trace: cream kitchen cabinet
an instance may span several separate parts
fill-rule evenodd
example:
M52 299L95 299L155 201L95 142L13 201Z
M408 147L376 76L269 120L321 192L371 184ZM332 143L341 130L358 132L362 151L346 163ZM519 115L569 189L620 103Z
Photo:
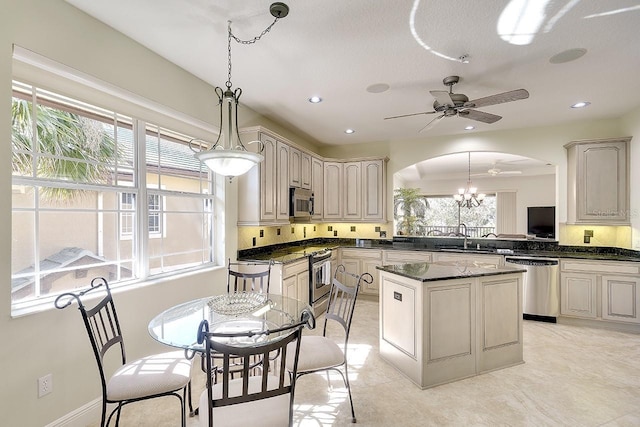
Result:
M561 280L560 287L561 291L560 302L561 300L560 314L564 316L573 316L585 318L597 318L597 279L595 274L576 273L568 272L566 273L561 273Z
M299 149L292 147L288 147L289 163L289 186L294 187L301 188L302 178L301 174L302 162L302 153Z
M288 264L284 264L282 271L282 295L302 301L309 301L309 262L307 258L303 258L305 259Z
M567 217L569 223L574 223L626 225L630 223L629 212L629 144L631 137L623 138L575 141L565 145L567 152L567 164L568 198Z
M342 184L343 180L342 175L342 162L324 161L324 175L323 179L324 183L323 196L323 214L324 220L342 220L342 197L343 189Z
M375 221L382 222L386 220L385 209L385 159L372 159L374 160L351 161L338 162L334 161L324 161L324 220L350 222L370 222Z
M288 222L290 217L290 194L289 190L290 186L289 172L290 152L290 146L281 141L277 141L276 154L277 169L276 184L276 220L280 222Z
M252 128L241 132L243 140L248 141L258 140L262 142L264 160L245 174L237 177L238 183L238 225L271 225L285 222L285 218L278 214L278 202L283 199L281 193L285 189L278 185L278 163L277 159L278 141L276 137L262 128ZM251 144L246 147L252 151L259 151L259 144ZM288 197L288 181L287 183L286 193ZM286 219L288 223L288 213Z
M636 324L640 324L640 263L634 262L603 261L575 260L565 259L561 261L561 315L565 316L609 322Z
M385 186L386 182L385 167L385 160L370 160L362 162L363 196L363 204L362 219L368 221L381 221L385 220Z
M640 314L638 311L640 308L640 277L613 275L601 275L602 291L602 319L607 320L634 323L640 323Z
M378 271L376 267L382 265L382 250L376 249L366 249L342 248L340 251L340 263L345 266L345 269L349 272L360 275L366 273L372 274L373 279L372 283L368 284L363 281L360 293L372 295L378 295L379 289Z
M306 189L312 189L312 157L309 153L301 152L301 163L300 184L301 188Z
M347 221L358 221L362 219L362 175L361 162L347 162L343 164L343 186L343 219Z
M311 188L314 195L314 213L311 219L319 221L323 219L324 197L324 161L321 159L312 155L311 160Z

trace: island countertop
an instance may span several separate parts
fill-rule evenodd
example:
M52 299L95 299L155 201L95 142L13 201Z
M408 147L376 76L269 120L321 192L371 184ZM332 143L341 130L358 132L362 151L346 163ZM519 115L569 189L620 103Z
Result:
M394 265L385 265L375 267L379 270L392 273L412 279L424 282L455 279L465 277L476 277L526 272L526 269L515 265L496 266L495 264L484 263L476 261L450 261L428 262L410 263Z

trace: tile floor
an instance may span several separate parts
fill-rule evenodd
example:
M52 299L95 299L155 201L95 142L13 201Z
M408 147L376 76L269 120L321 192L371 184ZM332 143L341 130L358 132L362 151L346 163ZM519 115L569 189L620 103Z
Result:
M378 356L378 303L360 298L355 312L349 351L351 383L356 414L359 426L640 426L640 335L573 326L524 321L524 364L421 391ZM332 390L328 389L325 375L308 375L297 381L294 426L351 426L348 396L338 376L334 377ZM123 411L122 426L180 426L176 398L164 398L131 405ZM197 417L188 418L188 427L199 426ZM203 375L196 375L196 388L202 388ZM309 333L321 333L320 321L316 330ZM197 402L200 391L193 392Z

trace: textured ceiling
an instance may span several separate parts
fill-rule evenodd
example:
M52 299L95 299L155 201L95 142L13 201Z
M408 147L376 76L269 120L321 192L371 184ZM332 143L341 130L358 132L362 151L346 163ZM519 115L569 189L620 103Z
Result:
M465 132L464 125L475 124L474 132L551 125L584 120L618 117L640 105L640 48L640 7L637 0L582 1L578 0L473 0L406 0L384 1L360 0L289 0L290 14L254 45L233 45L233 86L243 88L242 104L319 144L345 144L421 138ZM273 21L268 11L271 1L257 0L66 0L77 7L213 85L223 86L227 78L227 21L232 19L234 34L245 40L257 35ZM453 90L472 99L521 88L529 90L529 99L479 109L504 117L492 125L457 117L445 117L427 131L419 132L434 115L422 115L385 121L384 117L432 110L431 90L447 90L441 80L448 75L461 75L461 81ZM529 33L530 42L521 46L507 42L497 32L501 16L526 4L544 5L537 25L519 32ZM585 56L566 63L550 63L552 56L573 48L587 49ZM505 20L512 31L516 24L537 15L530 10ZM365 89L375 84L389 84L388 91L372 94ZM570 105L583 100L592 102L588 108L571 110ZM317 94L325 101L312 105L306 99ZM451 60L467 54L469 63ZM344 134L346 128L356 129L353 135Z

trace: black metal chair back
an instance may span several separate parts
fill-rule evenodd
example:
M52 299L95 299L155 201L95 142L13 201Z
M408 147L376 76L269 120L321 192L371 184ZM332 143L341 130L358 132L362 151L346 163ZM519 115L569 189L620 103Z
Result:
M345 345L344 350L346 359L347 346L353 315L362 280L372 284L373 278L368 272L361 275L357 275L346 271L343 264L337 266L332 279L332 283L328 299L328 304L325 316L323 330L323 336L326 336L327 330L327 325L329 321L334 321L341 325L344 329L345 337ZM345 280L340 279L341 276L350 278L355 280L355 286L348 286L344 284Z
M270 277L271 270L273 263L272 261L262 262L255 261L247 262L231 262L230 259L228 263L227 292L252 292L269 293Z
M300 342L302 331L303 323L292 326L289 334L274 341L248 346L235 346L221 342L224 338L209 331L208 322L204 319L200 325L198 332L198 343L205 343L205 355L207 374L208 426L218 425L221 420L213 421L214 408L245 403L289 394L289 425L292 426L293 414L293 403ZM287 352L294 350L294 360L293 369L288 371L286 367ZM222 372L222 381L216 385L214 381L215 371L221 368ZM230 374L232 370L237 374L238 366L241 367L240 378L234 379ZM261 335L250 331L246 336L255 339ZM241 381L241 393L233 394L229 392L237 388ZM222 361L221 365L215 366L212 361L214 356ZM221 394L217 397L214 391L214 387L221 387ZM286 347L291 342L296 342L292 346ZM200 407L201 416L204 408ZM279 355L274 359L273 355ZM259 383L259 387L254 386Z
M180 399L182 412L182 426L186 424L184 413L184 397L174 390L150 395L118 400L108 398L108 388L109 376L105 368L105 359L111 359L113 352L117 352L116 356L120 359L121 365L127 364L125 345L112 295L106 279L99 277L91 280L90 287L78 293L67 292L60 295L55 300L56 308L63 309L71 305L75 299L82 317L95 358L99 373L103 395L102 404L101 426L107 426L116 412L116 426L119 422L121 407L126 404L141 400L170 395L174 395ZM94 304L89 307L85 305L90 298L100 294L100 292L104 292L104 296ZM107 403L117 403L118 405L106 419ZM163 360L170 362L170 356ZM185 387L183 394L187 393Z

